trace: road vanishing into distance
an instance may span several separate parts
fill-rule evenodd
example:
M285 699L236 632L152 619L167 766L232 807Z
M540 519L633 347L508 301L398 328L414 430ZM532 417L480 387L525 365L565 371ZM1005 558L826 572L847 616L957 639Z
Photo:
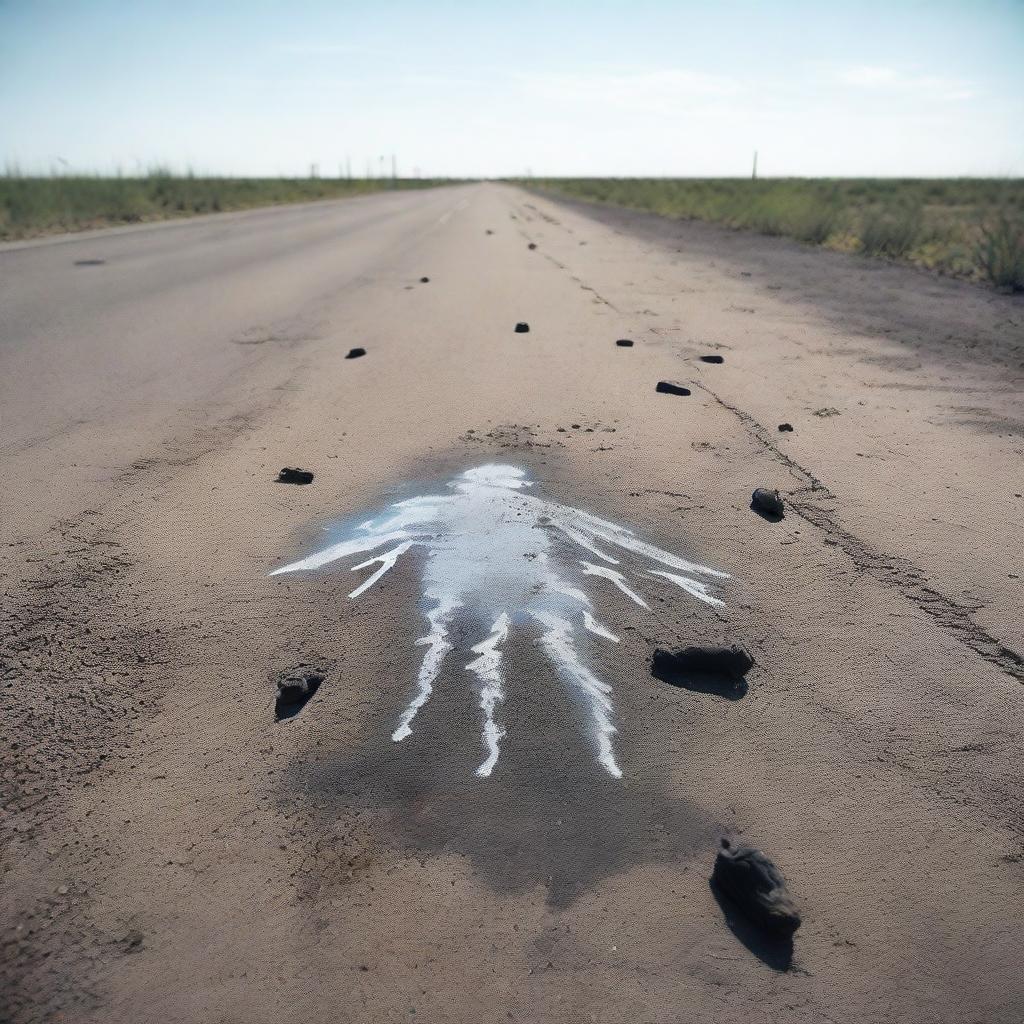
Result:
M783 241L565 202L488 182L144 225L0 247L0 658L2 797L0 1020L12 1022L708 1022L1011 1022L1024 1006L1019 940L1024 928L1021 755L1024 539L1024 303L968 284ZM780 867L804 919L791 950L764 940L708 884L721 837L756 845ZM652 675L653 651L736 643L756 661L742 685ZM758 515L750 494L759 485L782 492L785 518ZM310 485L277 482L283 467L313 471Z

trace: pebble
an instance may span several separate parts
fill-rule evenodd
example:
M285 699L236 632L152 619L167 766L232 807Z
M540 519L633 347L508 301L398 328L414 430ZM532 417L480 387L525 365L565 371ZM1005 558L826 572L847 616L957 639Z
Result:
M300 665L279 674L277 685L277 692L275 704L275 719L279 721L294 717L315 694L324 680L325 673L307 665Z
M743 677L755 663L753 658L741 647L732 644L731 646L712 646L688 647L674 653L658 648L654 653L655 667L659 665L676 671L685 670L737 677Z
M286 467L280 470L277 478L277 482L300 485L306 485L312 483L314 479L314 472L302 469Z
M764 929L786 938L791 937L802 923L800 915L788 891L785 880L774 863L759 850L741 845L734 846L724 838L714 864L712 879L722 893L729 897L741 912Z
M691 395L691 390L681 385L672 382L664 381L659 381L656 387L656 392L683 396L687 396Z
M777 490L759 487L752 493L752 503L755 508L771 515L782 516L784 512L784 506L782 498Z

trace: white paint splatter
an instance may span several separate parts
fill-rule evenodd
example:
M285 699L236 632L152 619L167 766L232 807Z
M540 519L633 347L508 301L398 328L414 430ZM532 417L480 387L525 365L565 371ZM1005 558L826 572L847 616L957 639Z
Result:
M416 641L416 645L424 645L428 647L418 674L418 688L416 694L401 716L399 725L392 734L392 739L397 742L411 734L411 724L419 710L428 701L434 683L445 657L453 648L448 635L448 623L454 611L460 606L457 602L444 600L438 597L437 603L427 614L428 622L431 628L430 632Z
M717 607L724 603L708 591L711 580L729 578L726 573L687 561L636 538L630 530L571 507L523 493L531 484L524 471L514 466L489 464L465 471L449 485L454 494L421 496L397 503L383 515L359 524L347 539L273 571L271 575L318 568L354 554L375 552L387 545L395 545L353 566L353 571L380 566L349 594L356 599L382 578L411 547L420 546L427 552L422 574L429 632L416 643L427 648L418 674L417 689L391 737L399 742L411 734L413 721L430 696L446 656L453 651L449 627L458 613L471 623L490 622L490 634L470 649L477 657L465 666L476 678L483 721L481 740L486 755L476 774L488 778L498 762L505 729L498 724L498 709L504 698L504 646L513 627L533 622L544 629L538 644L583 703L590 718L598 762L615 778L622 774L614 755L611 687L596 677L582 662L576 645L581 630L618 644L619 638L594 618L591 598L577 585L587 576L606 579L640 608L650 607L627 572L664 578L701 601ZM624 551L628 564L623 565L597 545L598 541ZM600 566L573 554L579 548L606 564ZM650 568L637 562L668 567Z
M480 644L472 648L472 652L478 654L478 658L466 666L467 670L476 673L481 685L480 704L485 716L483 739L488 755L475 774L481 777L490 776L500 754L499 742L506 732L496 725L494 718L495 705L504 698L501 674L502 652L498 649L507 637L511 621L507 613L502 613L495 622L488 638Z
M581 560L584 574L602 577L610 580L623 593L638 605L649 610L649 605L626 584L624 575L620 572L601 566L596 566L588 562Z

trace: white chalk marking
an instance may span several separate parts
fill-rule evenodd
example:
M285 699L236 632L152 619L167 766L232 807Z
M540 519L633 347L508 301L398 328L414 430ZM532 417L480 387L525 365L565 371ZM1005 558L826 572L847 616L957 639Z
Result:
M597 543L612 545L648 563L631 569L662 577L704 603L723 606L701 578L728 579L727 573L687 561L636 538L632 531L577 509L525 493L533 484L521 468L490 463L468 469L449 483L449 494L422 495L393 504L387 512L358 524L349 538L273 571L271 575L318 568L353 554L375 552L387 545L395 545L355 566L358 571L378 563L380 567L349 595L355 600L377 583L412 546L421 546L426 553L422 573L424 599L432 604L426 615L430 630L416 643L427 648L417 676L417 689L391 737L397 742L409 736L418 711L427 703L446 656L454 649L448 629L458 610L493 623L490 636L470 650L478 656L467 666L480 685L480 705L484 716L482 739L487 755L476 774L488 778L497 763L505 730L496 724L496 709L503 699L503 647L514 623L529 617L547 627L541 643L558 671L588 703L600 763L616 778L622 775L614 757L611 688L582 664L574 643L583 630L616 644L620 638L594 617L591 597L574 583L574 575L604 577L635 604L649 610L647 602L614 567L620 563ZM572 544L600 560L602 566L576 558Z
M650 608L644 599L637 594L628 586L622 573L603 566L596 566L588 562L580 560L584 567L583 574L602 577L608 579L623 593L636 603L646 609Z
M605 626L593 618L591 614L585 611L583 616L585 627L588 631L618 644L621 640L609 631Z
M663 577L668 579L693 596L713 606L724 607L725 603L719 599L712 596L708 593L706 584L690 578L663 570L647 570L650 574Z
M430 632L416 641L416 645L426 645L428 649L421 664L417 681L418 688L417 693L400 717L399 725L392 734L392 741L399 742L411 734L411 724L419 711L428 701L435 681L445 657L454 648L450 642L447 625L453 613L460 605L455 602L440 599L437 605L427 614Z
M381 535L344 541L330 546L304 559L281 567L270 572L270 576L297 571L318 568L351 554L373 550L391 541L407 539L410 535L403 530Z
M618 560L606 554L589 541L585 534L563 522L556 522L554 525L571 539L590 552L604 561L614 565L619 564Z
M501 674L502 652L498 649L507 637L511 622L507 614L502 613L494 623L490 635L482 642L470 650L480 656L467 665L466 669L476 675L481 685L480 705L485 717L482 738L489 755L476 771L477 776L484 778L489 777L498 760L500 752L500 741L506 733L495 724L494 711L496 704L504 699Z
M622 773L615 760L611 739L617 730L610 720L612 705L610 697L611 687L599 679L581 664L572 642L573 629L570 623L554 615L541 613L533 615L536 620L549 627L548 631L542 636L541 641L556 669L582 692L588 700L598 752L597 759L609 774L616 778L621 778Z
M353 567L351 571L357 571L378 562L382 563L381 568L374 573L355 590L349 594L349 599L354 599L373 586L387 571L393 567L400 555L414 545L417 541L406 541L383 554L373 557Z

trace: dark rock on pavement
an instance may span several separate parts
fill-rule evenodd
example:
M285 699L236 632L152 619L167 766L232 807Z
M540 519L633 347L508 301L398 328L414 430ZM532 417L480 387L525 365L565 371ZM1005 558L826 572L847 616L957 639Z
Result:
M759 487L752 493L751 507L764 516L780 519L784 516L784 506L782 498L777 490Z
M320 666L303 663L286 670L279 675L277 682L277 692L275 704L275 720L280 721L296 716L317 691L327 675Z
M711 364L720 364L724 363L724 358L720 355L704 355L699 357L700 361Z
M728 646L691 646L674 653L658 648L654 654L654 663L670 664L678 669L713 673L733 677L743 677L755 663L753 658L741 647L734 645Z
M351 348L345 358L348 359L353 359L361 357L366 354L366 350L361 347Z
M748 692L748 685L744 676L755 663L746 651L736 645L727 647L689 647L677 652L657 648L652 657L651 674L661 681L696 692L708 693L732 700L741 699Z
M623 339L625 338L616 340L616 345L619 347L633 347L634 343L631 339Z
M280 470L277 478L277 482L300 485L306 485L312 483L314 479L314 472L302 469L285 467Z
M659 381L656 387L656 392L683 396L687 396L691 395L691 390L681 385L667 381Z
M518 322L515 326L515 333L528 333L530 330L528 323L524 322Z
M772 935L789 939L801 925L801 917L788 891L785 880L776 866L760 850L742 845L734 846L724 838L713 868L712 882L747 918Z

